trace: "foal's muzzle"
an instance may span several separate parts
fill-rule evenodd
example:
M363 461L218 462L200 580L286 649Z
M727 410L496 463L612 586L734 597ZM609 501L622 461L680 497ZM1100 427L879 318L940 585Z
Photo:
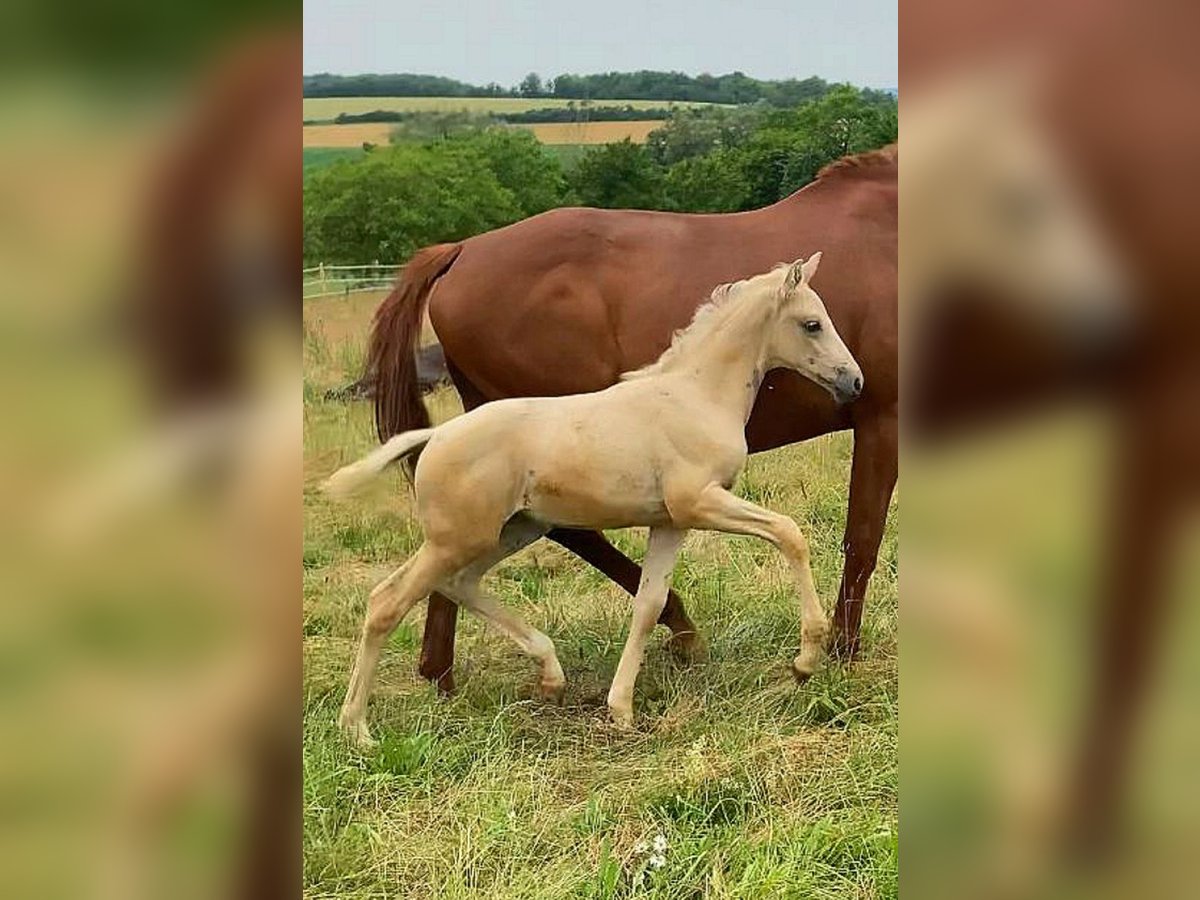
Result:
M851 402L859 397L863 388L863 378L861 370L857 366L853 367L840 366L837 370L832 386L833 392L838 403L843 404Z

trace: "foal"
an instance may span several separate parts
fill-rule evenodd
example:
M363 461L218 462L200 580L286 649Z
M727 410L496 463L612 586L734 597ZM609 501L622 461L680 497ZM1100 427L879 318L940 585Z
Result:
M559 697L566 683L552 641L480 588L481 577L500 561L539 538L554 525L598 529L649 525L649 541L630 631L607 701L618 725L633 724L632 693L646 641L664 605L677 552L688 529L697 528L757 536L773 543L790 561L800 594L801 650L791 665L798 679L809 677L820 659L829 628L811 577L808 544L793 520L736 497L729 490L747 457L744 429L764 374L771 368L790 367L826 388L842 403L854 399L862 390L862 372L832 325L820 298L808 284L821 259L818 254L718 289L655 363L624 375L621 382L599 392L564 397L506 399L487 404L437 427L399 434L371 454L335 473L326 484L326 491L343 495L382 471L389 463L422 449L414 476L417 512L426 540L411 558L373 590L340 721L352 738L365 745L372 741L364 718L379 655L387 638L414 605L436 589L499 628L541 664L541 694Z

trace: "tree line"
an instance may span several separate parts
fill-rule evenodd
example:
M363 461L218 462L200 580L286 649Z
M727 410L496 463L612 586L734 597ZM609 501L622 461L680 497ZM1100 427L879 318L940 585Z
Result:
M372 149L359 159L339 161L306 174L304 198L304 255L307 263L401 262L423 245L465 238L559 206L569 205L702 212L728 212L757 208L780 200L811 181L824 165L844 155L873 149L897 140L897 112L894 98L841 86L793 109L754 107L678 110L642 146L626 141L589 148L571 167L564 167L558 155L524 130L493 126L468 128L433 140L400 142Z
M668 120L674 111L671 107L637 108L630 105L577 105L542 107L513 112L505 111L491 111L471 113L480 124L517 124L568 123L592 121L625 121ZM417 121L446 113L439 111L410 111L375 110L362 113L340 113L331 121L335 124L378 123L399 123ZM316 124L310 120L305 120L305 124Z
M702 74L691 76L684 73L644 70L635 72L614 72L579 75L565 73L545 80L532 71L517 85L505 87L494 82L484 85L474 85L445 77L407 73L342 76L325 73L303 76L304 97L423 96L452 97L506 97L629 100L651 100L732 104L747 104L761 101L777 107L789 107L820 98L831 89L831 84L816 76L802 79L761 80L736 72L719 75ZM867 89L866 93L883 95L884 92Z

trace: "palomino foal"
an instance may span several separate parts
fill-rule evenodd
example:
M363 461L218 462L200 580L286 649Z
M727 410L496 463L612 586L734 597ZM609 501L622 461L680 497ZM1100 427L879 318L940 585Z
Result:
M648 547L630 631L607 701L615 722L626 727L633 722L632 695L645 644L664 605L678 550L688 529L697 528L757 536L773 543L790 561L800 594L801 648L792 665L798 679L811 675L820 659L829 627L813 583L807 542L794 520L741 499L728 491L747 457L744 429L764 374L771 368L792 368L829 390L840 401L850 401L862 391L862 374L809 283L821 254L716 290L658 360L603 391L564 397L507 399L488 404L437 427L398 434L373 453L335 473L325 485L332 494L346 493L381 472L389 463L423 448L414 473L417 514L426 539L416 554L372 591L360 645L339 721L358 743L371 743L364 715L382 645L411 608L436 589L499 628L541 664L541 693L549 698L560 695L566 683L552 641L482 590L479 580L496 563L542 536L553 525L597 529L649 525Z

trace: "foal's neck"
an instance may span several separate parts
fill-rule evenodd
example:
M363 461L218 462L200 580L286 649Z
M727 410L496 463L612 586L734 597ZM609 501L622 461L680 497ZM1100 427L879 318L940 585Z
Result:
M711 400L737 414L743 423L748 422L766 367L765 333L772 321L772 310L762 303L741 303L719 322L670 367L677 372L684 372L699 385Z

